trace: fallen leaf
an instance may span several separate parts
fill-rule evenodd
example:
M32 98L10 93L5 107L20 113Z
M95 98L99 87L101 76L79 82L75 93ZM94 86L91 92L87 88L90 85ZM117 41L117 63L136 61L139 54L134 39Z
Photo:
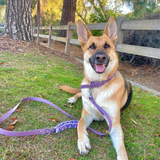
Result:
M4 64L2 61L0 64Z
M17 109L16 112L18 112L22 109Z
M14 126L9 126L6 130L10 131L10 130L14 129Z
M48 120L59 122L59 120L57 119L50 119Z
M26 102L28 103L30 100L28 98Z
M71 158L69 159L71 160L77 160L77 159L73 157Z
M154 146L156 145L151 143L147 145Z
M20 155L20 151L19 153L18 151L16 159L17 157L18 159Z
M12 120L17 120L17 117L13 117L13 118L10 119Z
M56 153L55 151L55 155L58 155L57 151Z
M66 107L70 107L68 105L64 104L62 104Z
M160 134L156 134L153 136L160 136Z
M131 118L129 119L131 119L133 123L138 124L136 121Z
M39 96L42 100L42 95L40 95Z
M109 136L110 135L110 131L109 133L108 130L105 130L105 134L106 133L108 132Z
M149 119L147 123L149 126L150 124Z
M10 124L10 126L15 125L17 122L17 118L15 121Z

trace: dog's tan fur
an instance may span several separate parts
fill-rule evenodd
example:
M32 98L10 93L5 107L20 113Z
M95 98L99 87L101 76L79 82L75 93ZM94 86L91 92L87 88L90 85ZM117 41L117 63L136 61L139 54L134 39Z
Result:
M105 80L110 76L116 73L114 77L107 83L100 87L95 88L91 89L91 92L97 104L105 110L109 115L112 121L112 128L110 134L113 144L117 153L117 159L124 160L128 159L124 144L122 128L120 122L120 111L124 106L129 104L131 97L132 93L131 86L128 82L126 82L122 76L118 70L117 72L118 64L118 57L115 51L115 46L117 38L117 30L116 23L113 17L111 17L108 22L104 30L103 35L98 37L94 37L86 26L82 21L78 20L77 27L78 39L80 43L84 53L84 77L81 84L88 84L92 81L101 81ZM87 154L91 148L90 143L86 129L90 124L94 120L101 120L105 119L107 121L89 100L90 92L89 88L80 90L72 88L64 85L60 88L65 91L76 95L68 100L71 103L75 103L80 96L82 96L83 107L81 119L79 121L77 130L78 132L78 147L80 154ZM95 55L100 52L105 53L109 58L109 62L104 71L100 73L97 73L97 70L92 67L90 59ZM104 45L106 43L110 46L107 48L105 48ZM90 46L94 43L94 47ZM129 95L129 100L127 99Z

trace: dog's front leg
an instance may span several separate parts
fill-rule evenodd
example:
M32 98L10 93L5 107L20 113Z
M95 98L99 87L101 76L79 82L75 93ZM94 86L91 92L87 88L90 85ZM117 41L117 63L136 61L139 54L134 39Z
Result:
M117 154L117 160L128 160L128 159L124 143L124 138L123 133L120 122L120 115L118 119L116 116L116 119L112 120L112 128L110 133L111 139L112 141Z
M81 155L85 155L88 154L88 153L91 148L90 141L88 137L88 134L86 130L90 124L93 120L92 116L84 109L82 111L82 116L78 123L77 132L78 130L78 146L79 152Z

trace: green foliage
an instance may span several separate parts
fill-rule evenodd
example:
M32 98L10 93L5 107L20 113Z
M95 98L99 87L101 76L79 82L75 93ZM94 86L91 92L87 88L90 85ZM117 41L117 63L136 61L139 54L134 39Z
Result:
M43 25L45 26L49 26L50 24L59 25L60 17L61 19L62 9L63 1L61 0L40 0L40 11L42 22ZM34 0L32 0L32 16L33 18L36 14L37 16L37 8L36 1Z
M33 10L36 6L37 2L37 0L31 0L31 7Z
M0 5L5 5L6 4L6 0L0 0Z
M99 3L90 3L93 5L93 9L90 15L89 22L90 23L104 23L102 22L106 23L107 21L104 13ZM102 2L104 9L105 7L105 11L108 17L108 19L113 16L115 19L116 20L118 16L123 15L119 12L121 11L116 10L116 11L113 9L108 9L111 7L109 6L110 4L109 2L105 0L101 0L101 4ZM97 31L91 31L93 35L98 36L102 35L103 31L99 31L95 30ZM93 1L91 0L87 0L91 2Z
M157 1L144 0L146 1L134 0L122 0L128 3L128 7L129 6L131 7L132 5L133 10L134 10L132 19L134 19L134 17L139 18L144 18L145 14L151 13L155 12L157 7L156 2Z
M5 23L5 11L6 5L0 5L0 23Z

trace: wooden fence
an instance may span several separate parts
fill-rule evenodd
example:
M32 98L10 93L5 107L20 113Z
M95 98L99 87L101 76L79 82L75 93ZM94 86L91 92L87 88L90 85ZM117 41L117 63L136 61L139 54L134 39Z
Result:
M137 46L135 45L123 44L123 38L125 29L126 30L160 30L160 19L152 20L138 20L128 21L123 17L118 17L116 21L117 25L118 38L116 47L116 51L118 52L127 53L131 54L144 56L154 58L160 59L160 49L156 48L148 47ZM37 30L37 34L34 34L34 37L37 37L37 43L41 42L40 41L40 38L44 38L48 39L48 45L50 48L51 44L51 40L54 40L64 42L66 43L65 49L65 53L68 54L70 53L71 44L73 44L80 45L77 39L74 39L72 38L73 34L73 30L76 30L76 25L72 25L74 24L71 22L69 22L68 25L60 26L56 26L50 25L50 27L41 27L33 28ZM99 23L95 24L88 24L87 27L91 30L104 30L106 23ZM67 30L67 37L65 38L53 36L54 29L55 30ZM40 29L43 30L49 30L49 35L38 34Z

